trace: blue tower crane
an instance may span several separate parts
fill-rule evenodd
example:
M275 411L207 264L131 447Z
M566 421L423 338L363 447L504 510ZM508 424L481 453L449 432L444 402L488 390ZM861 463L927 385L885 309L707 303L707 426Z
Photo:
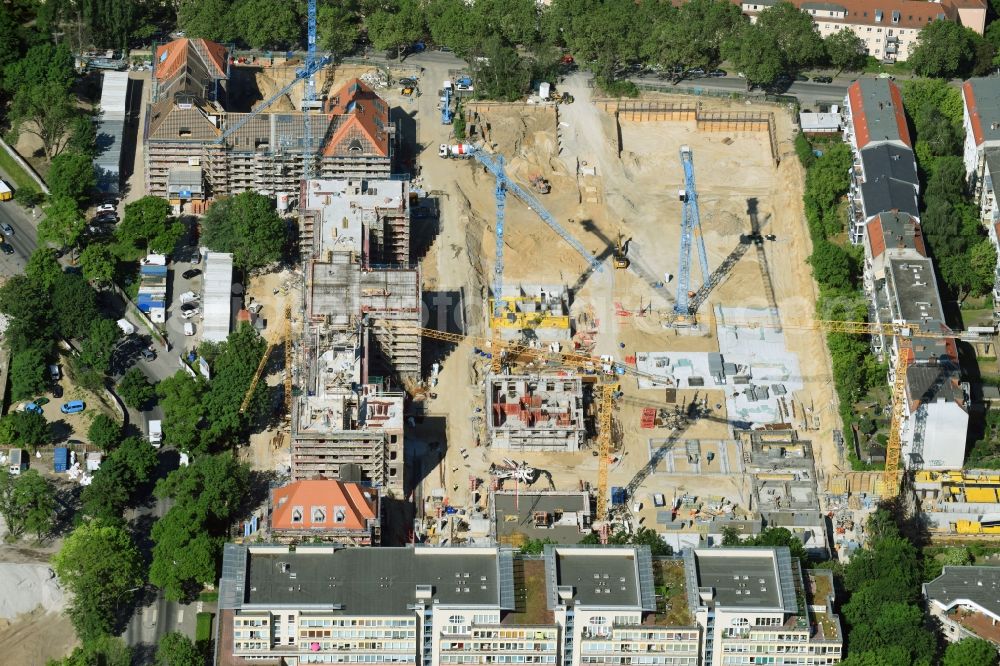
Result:
M307 181L313 178L315 161L312 140L312 125L311 114L316 98L315 74L317 70L315 66L317 56L316 52L317 30L317 0L308 0L307 18L308 22L307 39L307 52L305 68L309 73L306 82L306 89L303 103L305 136L303 150L303 180Z
M691 293L690 287L691 242L696 241L704 285L709 282L709 272L707 256L701 231L700 218L694 172L692 150L685 144L679 151L685 175L685 194L683 204L678 280L674 310L675 315L685 316L689 315Z

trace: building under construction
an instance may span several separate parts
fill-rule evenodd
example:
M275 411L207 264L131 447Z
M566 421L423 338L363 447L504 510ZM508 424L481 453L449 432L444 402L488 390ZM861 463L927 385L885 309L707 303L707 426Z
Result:
M525 451L556 451L571 452L578 451L585 440L586 430L584 421L582 380L579 376L531 375L488 375L487 380L487 404L490 441L493 446L502 449Z
M510 286L504 285L501 298L501 312L499 316L493 316L492 325L499 332L501 339L507 341L523 337L545 343L552 342L568 342L572 336L571 323L569 313L569 290L564 286L532 285ZM495 301L490 300L491 313L495 313Z
M321 110L310 113L309 131L303 111L240 112L230 107L231 87L229 54L224 46L207 40L183 38L158 46L154 60L152 97L144 128L146 193L167 198L175 205L204 202L208 198L253 191L272 196L298 193L303 172L303 150L315 155L315 173L324 178L389 178L396 135L387 104L363 83L355 78L323 101Z
M420 278L417 270L409 267L409 191L405 181L358 180L312 180L303 184L301 217L303 257L305 264L305 300L306 324L299 349L299 381L307 390L297 399L292 411L292 478L340 477L343 465L357 465L363 480L399 493L403 487L403 381L416 379L420 372Z

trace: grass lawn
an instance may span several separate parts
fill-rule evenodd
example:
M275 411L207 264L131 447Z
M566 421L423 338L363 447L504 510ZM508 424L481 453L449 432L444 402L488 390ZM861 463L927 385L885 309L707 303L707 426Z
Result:
M543 624L552 622L552 614L548 611L545 593L545 573L543 560L525 560L520 564L523 569L523 578L519 575L515 564L515 582L516 612L507 614L503 622L523 625Z
M218 602L218 591L207 591L199 594L199 600L205 602Z
M36 183L24 169L4 150L0 149L0 169L7 173L13 182L11 184L15 190L23 188L29 188L38 191L39 189Z
M689 609L688 605L683 562L656 560L653 564L654 581L657 597L657 611L655 623L660 626L689 626L694 624L694 619Z
M196 620L195 642L208 641L212 640L212 628L213 614L206 612L197 613Z

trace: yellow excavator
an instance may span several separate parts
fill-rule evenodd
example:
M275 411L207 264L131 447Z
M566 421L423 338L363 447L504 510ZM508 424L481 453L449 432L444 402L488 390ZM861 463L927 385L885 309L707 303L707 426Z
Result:
M614 254L614 267L617 269L628 269L630 264L629 260L627 257L627 242L623 243L623 236L621 232L619 232Z

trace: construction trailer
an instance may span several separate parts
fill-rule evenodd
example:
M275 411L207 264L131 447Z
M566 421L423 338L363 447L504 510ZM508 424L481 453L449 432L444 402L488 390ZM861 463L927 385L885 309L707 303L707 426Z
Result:
M580 450L586 435L583 407L583 379L577 375L491 375L487 377L488 434L493 447L506 450L574 452Z
M220 342L225 340L230 332L232 313L232 302L233 258L231 253L206 252L204 261L202 337L204 341Z

